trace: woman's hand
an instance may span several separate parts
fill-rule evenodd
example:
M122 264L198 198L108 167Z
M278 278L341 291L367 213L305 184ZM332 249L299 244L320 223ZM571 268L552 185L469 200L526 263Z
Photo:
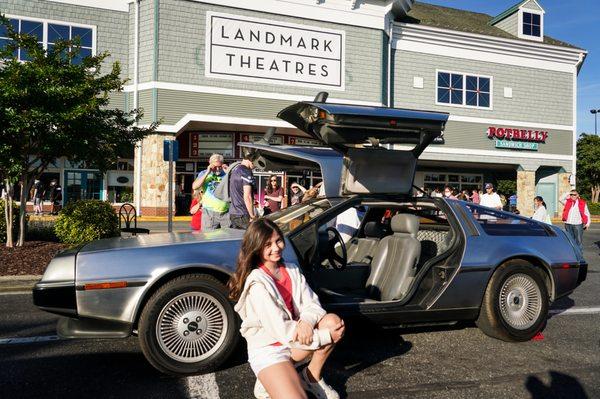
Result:
M345 331L345 325L343 320L341 320L331 331L330 329L330 333L333 343L337 343L338 342L343 338Z
M313 328L309 324L304 321L300 320L297 324L295 332L294 331L293 341L297 341L303 345L308 345L312 344L313 338Z

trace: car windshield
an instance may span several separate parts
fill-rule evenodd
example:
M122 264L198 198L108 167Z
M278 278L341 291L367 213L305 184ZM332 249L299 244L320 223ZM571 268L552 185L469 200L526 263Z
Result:
M284 234L292 232L330 208L331 208L332 204L328 199L318 199L311 202L301 203L271 214L266 217L277 224Z

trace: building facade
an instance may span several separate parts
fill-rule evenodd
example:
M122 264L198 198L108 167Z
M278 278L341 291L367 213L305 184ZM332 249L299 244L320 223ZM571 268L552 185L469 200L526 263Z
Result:
M133 201L142 215L165 215L167 211L168 164L163 159L163 140L178 140L180 151L175 178L177 208L185 210L195 174L206 167L209 154L222 153L229 162L240 157L236 142L258 140L268 127L277 127L273 143L304 145L318 144L275 116L279 110L297 101L312 99L318 91L328 91L328 101L449 112L450 116L443 142L429 147L420 159L415 184L430 189L447 184L459 189L481 188L483 182L510 179L517 181L518 207L526 216L532 213L532 196L542 194L551 211L559 212L558 196L574 184L575 162L577 75L587 52L543 35L544 10L538 1L526 0L496 17L405 0L371 0L358 2L346 0L265 0L250 2L239 0L103 0L4 0L0 8L10 19L41 22L44 46L49 46L55 25L82 27L91 31L90 52L108 51L111 55L107 62L120 61L127 83L124 92L112 95L112 105L126 109L144 108L143 124L160 121L159 130L138 145L129 159L124 159L105 175L59 159L46 175L61 179L66 198L97 198L117 202ZM319 179L318 175L291 176L274 170L288 184L295 179L311 185ZM265 183L260 176L259 189Z

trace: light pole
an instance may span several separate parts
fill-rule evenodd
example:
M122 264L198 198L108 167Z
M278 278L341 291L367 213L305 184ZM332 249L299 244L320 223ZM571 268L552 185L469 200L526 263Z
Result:
M600 109L593 109L589 111L593 114L594 114L595 120L595 135L597 135L597 116L599 112L600 114Z

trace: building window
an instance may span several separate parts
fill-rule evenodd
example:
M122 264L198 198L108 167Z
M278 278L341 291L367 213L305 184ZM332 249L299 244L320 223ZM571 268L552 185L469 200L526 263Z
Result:
M433 192L436 188L442 193L445 186L449 186L460 192L463 190L479 190L482 188L483 176L479 174L456 174L434 173L428 173L430 172L424 174L424 188L429 192Z
M471 107L484 108L491 108L491 77L481 76L466 74L438 71L437 76L437 104L442 105L447 105Z
M523 35L525 35L537 37L541 37L541 15L527 12L523 12Z
M28 34L37 38L39 44L46 50L51 51L58 40L74 40L78 39L80 43L80 53L73 59L73 63L79 64L83 58L94 54L94 30L92 27L58 23L52 23L41 20L33 20L18 18L10 18L9 21L14 30L21 34ZM0 28L0 48L4 48L11 41L8 37L7 29L2 25ZM19 48L14 53L18 60L22 61L26 61L30 60L26 50Z

